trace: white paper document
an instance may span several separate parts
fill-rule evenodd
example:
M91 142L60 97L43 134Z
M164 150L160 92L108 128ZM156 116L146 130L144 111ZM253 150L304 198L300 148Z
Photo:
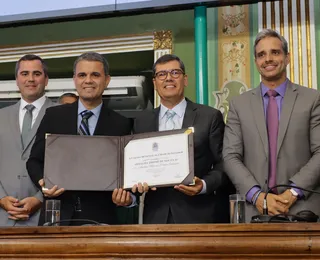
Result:
M164 185L168 186L182 183L190 173L189 162L189 155L188 134L184 133L171 135L161 136L142 139L133 140L128 143L124 149L124 177L123 188L131 188L136 184L145 182L150 186L160 186Z

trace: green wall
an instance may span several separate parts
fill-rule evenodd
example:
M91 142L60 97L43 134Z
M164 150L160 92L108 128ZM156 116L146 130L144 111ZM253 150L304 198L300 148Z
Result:
M9 45L26 44L47 42L99 37L113 36L129 34L136 34L161 30L172 30L174 39L173 52L181 58L184 62L186 67L186 71L189 77L189 86L186 90L186 96L192 100L195 100L195 72L194 65L195 61L194 54L194 15L192 9L187 11L180 11L152 14L106 18L78 21L64 22L24 26L13 28L4 28L0 29L1 36L0 39L0 45Z

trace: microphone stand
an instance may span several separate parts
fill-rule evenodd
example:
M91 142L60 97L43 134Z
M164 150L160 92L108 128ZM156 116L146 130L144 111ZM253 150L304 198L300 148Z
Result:
M68 223L71 222L81 222L88 223L90 224L85 224L80 226L89 225L99 226L102 225L108 225L106 224L100 223L96 221L88 219L65 219L63 220L51 222L47 222L42 225L45 226L55 226L57 224L68 222Z

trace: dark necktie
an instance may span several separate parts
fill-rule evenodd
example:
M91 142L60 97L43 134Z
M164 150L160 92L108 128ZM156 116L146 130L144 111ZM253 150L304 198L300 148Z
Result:
M267 127L268 131L269 147L269 176L268 181L269 187L272 187L276 185L276 181L277 159L277 144L278 132L279 122L278 107L277 102L275 97L279 94L274 90L269 90L268 89L267 94L269 97L268 105L267 110ZM277 189L273 189L274 192L277 193Z
M82 112L81 111L82 120L79 127L78 132L81 135L90 135L89 127L88 123L88 119L93 115L93 112L86 110Z
M25 106L26 112L24 116L22 128L21 134L21 138L23 149L26 147L28 138L31 131L32 125L32 121L33 117L32 112L35 107L34 105L30 104Z

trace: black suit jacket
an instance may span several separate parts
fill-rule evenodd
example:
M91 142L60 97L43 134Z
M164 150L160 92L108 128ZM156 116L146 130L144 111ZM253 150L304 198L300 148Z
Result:
M216 211L215 196L216 192L228 183L228 179L221 169L221 157L224 128L223 118L221 112L211 107L197 104L187 100L187 105L184 117L182 128L194 126L194 145L195 175L205 181L207 186L207 193L194 196L188 196L172 188L158 188L157 191L150 191L146 194L144 204L144 223L151 224L161 224L167 222L169 212L169 208L175 223L210 223L217 222L216 214L220 213ZM147 132L158 131L160 107L152 111L146 111L139 117L135 120L134 129L134 133L143 133ZM223 205L224 209L220 209L221 212L228 210L227 202ZM229 220L224 218L223 220L219 220L219 222L228 222Z
M46 113L38 129L35 142L32 148L30 156L27 165L28 174L34 183L40 189L38 181L43 178L45 145L45 133L60 134L68 134L77 135L78 102L75 103L53 107L46 110ZM61 220L66 219L71 219L74 215L74 208L78 197L81 197L81 217L103 223L114 224L116 221L115 205L112 201L112 192L82 191L67 191L60 196L56 198L61 200ZM119 136L131 134L132 125L130 120L109 109L103 103L100 114L95 130L94 135ZM43 220L42 218L38 225L42 224ZM70 224L66 221L65 225Z

